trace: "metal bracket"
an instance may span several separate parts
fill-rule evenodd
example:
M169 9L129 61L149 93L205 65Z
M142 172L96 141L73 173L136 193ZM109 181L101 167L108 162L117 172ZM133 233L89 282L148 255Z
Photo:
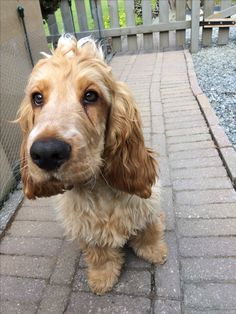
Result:
M202 21L200 21L200 26L203 26L205 28L221 27L219 28L227 27L236 27L236 19L234 18L221 18L217 19L206 19Z

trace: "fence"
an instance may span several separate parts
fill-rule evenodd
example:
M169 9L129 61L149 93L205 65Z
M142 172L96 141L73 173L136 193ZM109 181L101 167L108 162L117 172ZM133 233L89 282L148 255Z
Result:
M117 52L124 50L133 51L137 51L138 48L142 47L146 50L153 49L154 45L163 48L167 48L171 44L175 46L185 46L187 39L186 30L191 29L190 45L192 53L198 51L199 47L200 22L201 18L200 12L203 11L203 20L200 25L203 25L202 40L202 44L206 46L211 45L212 31L212 27L220 27L218 44L226 44L229 36L229 26L236 26L236 19L225 19L221 25L222 18L227 17L236 13L236 5L232 6L235 1L227 0L216 1L214 0L204 0L206 1L194 0L190 1L184 0L161 0L157 1L149 0L136 1L132 0L109 0L105 1L101 0L73 0L75 1L62 0L60 7L61 17L57 14L50 15L48 19L49 33L47 37L48 42L52 43L56 42L62 29L60 22L61 18L64 32L74 33L77 38L92 35L96 38L112 38L112 49ZM219 4L222 11L220 20L216 20L213 15L216 4ZM139 14L136 5L140 5Z
M6 198L8 194L16 185L19 178L19 150L21 139L21 134L19 126L10 122L16 118L16 114L23 96L28 77L32 69L32 65L29 56L22 22L18 16L17 9L19 2L18 0L13 0L9 1L0 1L0 20L1 24L0 33L1 66L0 71L1 78L0 91L1 98L0 109L1 116L0 123L1 130L0 145L0 162L1 166L0 175L0 206ZM42 23L39 3L36 1L20 0L21 5L24 6L25 20L27 30L33 58L33 62L37 62L40 57L39 51L47 51L47 44Z

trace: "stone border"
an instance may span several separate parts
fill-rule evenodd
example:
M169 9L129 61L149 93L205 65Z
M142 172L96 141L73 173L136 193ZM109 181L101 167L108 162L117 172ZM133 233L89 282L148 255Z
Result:
M9 199L5 202L3 207L0 211L0 240L4 234L6 229L9 225L18 209L19 209L24 197L22 189L17 189L12 193L10 194Z
M186 59L187 68L188 76L190 84L192 91L198 102L201 112L202 112L210 131L212 137L221 158L231 180L235 189L236 187L236 153L232 145L224 131L224 130L219 124L219 120L215 113L215 112L206 96L199 86L196 74L194 68L192 57L188 50L184 50L185 59Z

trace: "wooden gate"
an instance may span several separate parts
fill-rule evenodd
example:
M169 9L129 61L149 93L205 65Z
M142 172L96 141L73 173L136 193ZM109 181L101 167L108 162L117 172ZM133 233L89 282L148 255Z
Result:
M56 42L62 32L74 33L78 39L90 35L96 38L112 38L112 49L117 52L124 50L135 51L141 47L147 50L153 49L153 47L166 48L170 46L184 46L186 43L186 30L191 28L190 45L191 52L197 52L199 48L200 27L202 26L202 42L203 46L209 46L212 42L212 27L219 27L218 45L227 43L229 34L229 27L234 26L234 19L227 18L236 13L236 5L232 6L232 3L236 3L236 0L144 0L140 1L128 0L62 0L60 6L60 12L49 16L47 21L49 32L47 37L48 43L52 43ZM141 15L138 15L134 5L139 3ZM214 14L215 6L220 4L220 12Z

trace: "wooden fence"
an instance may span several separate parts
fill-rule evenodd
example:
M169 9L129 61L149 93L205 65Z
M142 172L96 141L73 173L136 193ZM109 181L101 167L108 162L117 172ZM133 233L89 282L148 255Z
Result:
M155 41L160 49L169 47L171 37L171 44L177 46L184 46L186 43L186 30L191 28L190 47L192 52L198 51L199 47L200 22L201 18L200 12L203 12L201 25L203 26L202 39L202 44L205 46L211 45L212 32L212 28L220 26L218 43L223 44L227 43L229 32L229 27L236 25L235 23L228 25L227 23L219 24L211 22L215 20L214 11L216 0L207 0L203 1L197 0L161 0L157 1L149 0L144 0L140 1L142 10L141 17L135 14L135 0L73 0L72 2L67 0L62 0L60 5L61 17L63 25L63 32L74 33L77 38L92 35L96 38L112 38L112 49L117 52L124 50L124 42L128 51L137 51L139 45L140 37L142 46L145 50L153 49ZM48 25L49 33L47 37L48 43L52 43L56 42L61 33L60 28L59 18L53 14L49 16L47 21ZM220 19L225 18L236 13L236 5L232 6L233 0L221 0L221 5L220 9L223 10ZM153 19L153 8L157 11L157 16ZM200 11L200 4L204 4L203 5ZM120 21L125 17L125 21ZM92 28L90 21L92 18ZM208 21L208 25L203 21ZM170 38L170 32L173 34ZM123 38L127 38L126 42Z

